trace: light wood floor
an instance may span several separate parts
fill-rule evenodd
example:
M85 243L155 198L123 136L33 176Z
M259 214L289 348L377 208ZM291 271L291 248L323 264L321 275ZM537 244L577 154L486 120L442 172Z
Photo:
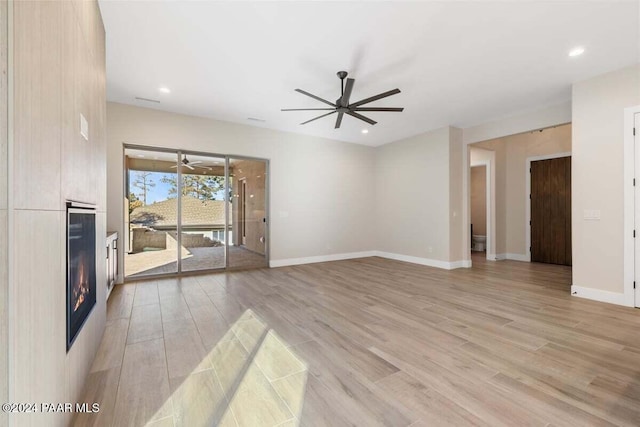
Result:
M447 271L378 258L372 258L272 269L266 269L118 285L108 303L108 326L85 391L85 401L101 403L101 413L76 419L77 426L197 425L290 426L300 425L423 426L464 425L503 426L547 426L640 425L640 311L569 296L570 268L510 261L488 262L474 256L474 268Z

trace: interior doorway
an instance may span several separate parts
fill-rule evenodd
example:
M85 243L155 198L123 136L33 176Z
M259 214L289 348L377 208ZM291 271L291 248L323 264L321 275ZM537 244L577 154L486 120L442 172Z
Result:
M469 255L480 256L492 261L496 261L496 174L496 159L494 151L473 147L468 147L468 156L469 162L467 188L468 218L467 229L469 233ZM477 251L482 248L485 251Z
M490 200L488 196L490 180L488 176L488 164L471 166L470 171L470 207L471 223L470 227L471 237L471 251L473 252L486 254L487 250L487 233L490 228L489 222L490 216Z
M571 156L565 155L558 155L542 159L529 159L530 186L529 199L529 212L530 256L532 262L537 262L572 266L571 209Z

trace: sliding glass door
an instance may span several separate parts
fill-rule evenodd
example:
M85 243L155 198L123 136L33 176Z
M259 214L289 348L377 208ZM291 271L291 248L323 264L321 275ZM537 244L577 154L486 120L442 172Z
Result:
M182 190L180 203L181 211L181 244L183 251L181 258L181 271L191 271L217 269L225 267L226 248L225 227L227 215L225 209L227 205L225 158L209 156L184 154L181 163L181 174Z
M268 263L267 193L268 165L267 160L233 157L186 151L127 146L124 153L125 181L125 278L132 279L166 274L223 269L265 267Z
M179 213L176 192L179 180L177 164L178 158L176 153L135 149L125 149L126 193L124 210L125 220L125 278L133 278L150 275L178 273L178 220Z
M232 193L231 202L231 226L232 232L228 255L228 267L235 268L258 267L267 265L267 236L266 217L267 207L266 200L267 162L263 160L240 158L229 158L229 168Z

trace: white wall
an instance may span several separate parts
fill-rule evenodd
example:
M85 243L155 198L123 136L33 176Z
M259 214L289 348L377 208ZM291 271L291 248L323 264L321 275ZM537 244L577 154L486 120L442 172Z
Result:
M567 102L508 117L479 125L465 128L463 137L465 145L473 143L525 132L537 129L541 129L571 122L572 117L571 110L571 100Z
M376 248L384 254L393 254L417 258L427 263L432 260L434 265L447 266L451 259L452 246L450 232L450 147L451 128L447 127L378 147L376 151L376 170L375 177L376 199L377 237Z
M123 143L194 150L221 154L244 155L270 159L270 168L271 260L274 265L293 262L297 259L372 251L374 244L374 148L365 146L195 117L112 103L108 103L108 206L107 228L123 232Z
M624 218L623 177L624 108L640 105L640 64L606 74L573 85L572 188L573 277L573 290L582 296L584 288L591 290L589 296L606 298L608 293L623 294L623 222ZM598 221L583 219L584 210L599 210L602 218Z
M463 132L461 128L450 127L449 148L449 183L448 187L449 193L449 240L450 244L449 253L449 261L453 263L455 267L462 266L471 266L463 262L467 253L466 248L468 247L464 238L465 219L463 213L464 208L463 197L463 183L466 177L463 152L466 148L463 143Z

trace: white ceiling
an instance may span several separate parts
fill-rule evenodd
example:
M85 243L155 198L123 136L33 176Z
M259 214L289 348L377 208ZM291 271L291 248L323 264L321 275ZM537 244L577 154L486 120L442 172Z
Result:
M112 101L375 146L446 125L463 127L570 100L570 83L640 62L639 1L624 1L398 2L293 2L129 1L101 0L100 4L107 33L108 100ZM344 69L356 80L351 102L398 87L402 93L366 106L406 107L404 113L367 113L379 124L372 126L346 115L339 130L334 129L335 115L302 126L298 124L315 116L315 112L281 112L280 108L310 108L327 106L293 91L297 87L334 102L341 95L336 72ZM581 57L568 58L568 51L579 44L587 50ZM160 100L160 105L134 100L135 96ZM171 89L170 95L158 92L160 85ZM264 119L264 123L246 120L250 117ZM369 128L367 136L360 131Z

